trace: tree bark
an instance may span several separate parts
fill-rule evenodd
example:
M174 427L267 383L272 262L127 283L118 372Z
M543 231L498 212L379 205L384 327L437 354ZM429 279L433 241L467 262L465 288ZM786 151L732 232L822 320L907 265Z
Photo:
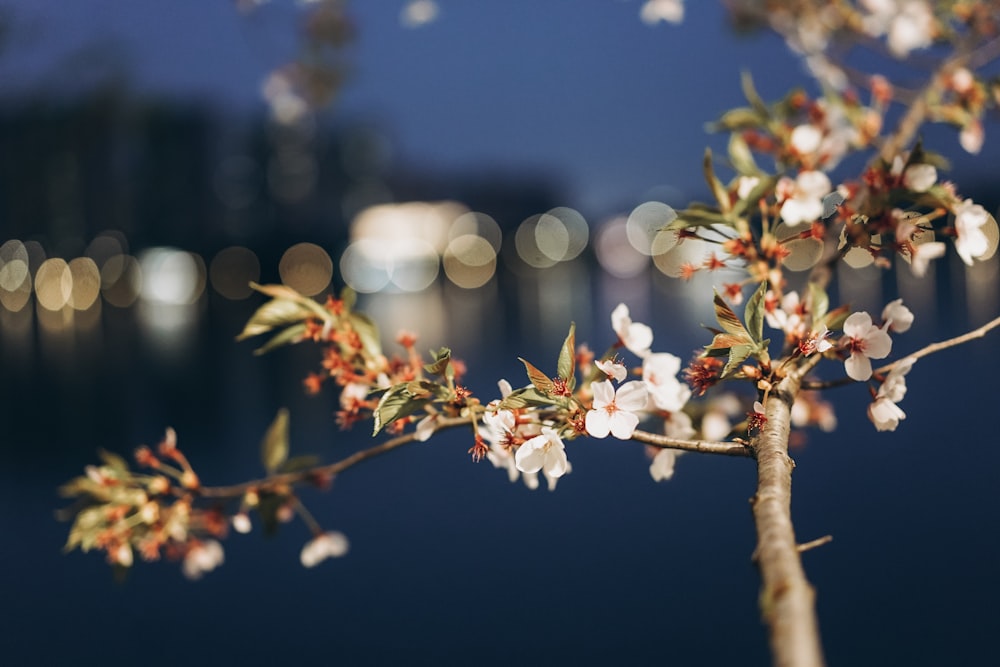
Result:
M788 453L791 405L800 387L802 374L808 369L804 367L785 378L770 392L765 404L766 421L758 434L751 442L756 456L758 471L758 487L751 503L759 540L754 555L763 580L760 602L763 619L769 630L769 640L774 665L782 667L813 667L825 665L814 606L815 594L804 573L791 519L791 476L794 464ZM807 363L809 369L815 364Z

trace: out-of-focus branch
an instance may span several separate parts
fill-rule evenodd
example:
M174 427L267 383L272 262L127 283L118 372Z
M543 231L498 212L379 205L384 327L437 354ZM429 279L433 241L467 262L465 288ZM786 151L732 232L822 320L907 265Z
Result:
M229 486L202 487L199 491L199 495L206 498L217 498L222 499L240 497L248 491L270 488L284 485L290 486L311 480L331 477L363 461L393 450L416 440L416 433L412 432L391 439L366 449L361 450L334 463L313 467L300 471L278 474ZM435 432L459 426L470 424L470 419L465 417L441 418L437 421Z

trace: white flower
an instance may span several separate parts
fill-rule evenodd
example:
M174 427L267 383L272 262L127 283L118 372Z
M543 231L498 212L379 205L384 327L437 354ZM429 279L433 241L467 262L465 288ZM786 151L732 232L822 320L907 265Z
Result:
M932 42L935 28L933 15L926 0L861 0L861 3L869 13L862 21L864 29L873 37L888 33L887 43L890 49L897 58L904 58L913 50L930 46Z
M591 437L604 438L611 434L620 439L630 439L640 420L635 412L643 409L647 401L647 390L645 384L635 381L622 384L616 392L610 381L592 382L591 387L593 395L593 406L586 416L586 430Z
M795 127L790 136L790 143L792 148L800 155L810 155L819 150L823 139L823 132L813 124L802 124Z
M905 187L915 192L925 192L931 188L937 181L937 172L935 166L928 164L911 164L903 173L902 181Z
M746 199L760 183L760 178L756 176L740 176L738 180L737 189L737 194L740 200Z
M237 533L245 534L250 533L252 526L249 516L244 512L239 512L233 516L231 521L234 529Z
M984 142L984 128L979 120L973 119L968 122L960 132L959 139L961 147L967 152L971 154L977 154L980 152Z
M870 315L866 312L857 312L848 317L843 326L845 337L843 341L850 353L849 357L845 362L845 368L848 376L857 381L866 381L872 376L871 358L880 359L885 358L890 353L892 341L886 332L873 324Z
M878 391L874 401L869 405L868 415L878 431L894 431L901 420L905 419L906 415L897 405L905 396L907 390L904 376L908 373L916 361L916 357L910 357L898 361L886 377Z
M988 239L982 229L989 219L989 215L981 205L974 203L971 199L967 199L954 210L955 218L955 228L956 232L955 249L965 264L971 266L975 259L986 253L989 245Z
M769 292L765 301L765 319L770 327L783 331L792 336L797 336L804 325L805 305L800 299L797 291L792 291L782 296L779 309L775 303L774 292Z
M684 17L684 8L682 0L647 0L642 7L640 11L640 17L642 21L648 25L656 25L658 22L663 21L678 24L682 22Z
M942 257L946 251L945 243L936 241L920 244L914 244L910 258L911 270L918 277L923 277L926 273L930 260Z
M806 170L800 172L791 187L791 196L785 200L780 209L780 216L787 226L794 227L804 223L810 223L820 218L824 211L823 198L832 191L831 182L824 172L812 170Z
M557 478L568 472L569 466L564 444L556 431L549 427L542 427L541 434L527 441L519 447L515 455L515 463L518 470L524 473L536 473L541 471L549 478Z
M426 442L435 433L438 416L437 414L430 414L419 421L416 426L414 436L417 441Z
M870 404L868 410L868 415L878 431L894 431L898 425L899 421L905 419L906 415L898 406L887 398L883 397L878 397L875 401Z
M687 385L680 382L676 376L681 368L682 362L680 358L668 353L653 353L646 357L643 363L643 381L653 404L657 409L672 412L680 410L691 396L691 390Z
M627 370L623 364L618 364L611 360L603 361L599 360L595 361L595 365L609 377L614 379L620 383L627 375Z
M316 536L304 545L300 555L301 564L305 567L310 568L331 557L340 557L346 554L349 548L349 541L343 533L336 531L329 531Z
M886 324L889 330L898 333L902 333L909 330L914 320L914 314L907 307L902 304L902 298L891 301L883 308L882 319Z
M628 307L623 302L614 309L611 315L612 327L623 345L639 357L644 357L649 353L653 338L652 329L647 325L631 321Z
M675 450L664 448L659 451L654 457L649 468L650 473L654 481L658 482L671 479L674 473L675 463L677 456L682 452Z
M522 475L516 466L515 457L509 449L495 443L492 443L486 455L487 459L497 468L506 470L510 482L516 482L518 478ZM537 472L532 473L526 472L523 475L523 480L525 484L529 489L534 490L538 488L539 484Z
M207 540L192 543L184 557L182 565L182 572L188 579L197 580L205 573L211 571L224 562L224 552L220 543L214 540Z
M664 423L664 433L669 437L679 439L689 439L694 437L697 433L693 426L692 421L689 415L682 411L677 411L671 413Z

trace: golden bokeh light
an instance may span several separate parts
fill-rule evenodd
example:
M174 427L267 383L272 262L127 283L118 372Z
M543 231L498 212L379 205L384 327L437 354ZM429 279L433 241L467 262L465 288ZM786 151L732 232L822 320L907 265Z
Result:
M30 300L32 291L32 281L25 268L25 278L13 289L6 289L0 285L0 303L6 311L17 312L21 311ZM0 275L2 275L2 269L0 269Z
M673 208L663 203L655 201L648 201L634 208L628 217L626 228L628 240L635 249L646 255L653 255L652 245L659 232L676 219L677 215Z
M554 259L543 250L538 243L539 235L537 231L542 215L534 215L524 220L519 226L515 233L515 246L518 257L527 265L534 268L548 268L557 264L559 260ZM545 242L550 249L556 247L559 240L543 231L542 236L546 238Z
M248 248L241 246L231 246L222 250L212 259L209 270L209 276L211 284L214 290L227 299L236 300L244 299L250 296L253 290L250 286L250 282L258 282L260 277L260 263L255 253Z
M589 227L584 217L576 210L566 207L556 207L539 217L535 230L536 242L539 248L546 256L557 261L568 261L576 258L586 248L589 238Z
M94 260L88 257L77 257L69 262L68 267L71 277L71 289L68 300L68 305L79 311L87 310L92 307L100 295L101 281L100 272Z
M502 230L494 218L487 214L480 212L473 211L462 214L453 221L449 229L448 236L449 243L461 236L470 235L481 237L491 245L494 251L494 255L500 252L502 244Z
M107 303L120 308L127 308L135 302L141 289L142 281L141 267L137 259L129 255L119 254L109 258L101 267L101 286L103 297Z
M488 282L494 275L496 271L496 250L490 242L483 237L473 234L464 234L453 239L446 248L443 258L443 264L445 273L452 282L462 288L471 289L480 287Z
M348 286L360 293L373 293L382 290L391 282L391 266L382 252L379 242L373 239L360 239L350 244L345 250L341 256L339 265L341 274Z
M60 258L51 258L41 264L35 276L35 292L38 303L43 308L50 311L58 311L67 305L71 295L73 284L73 276L66 261Z
M327 289L331 281L333 273L333 263L328 253L318 245L310 243L299 243L289 248L283 255L279 263L279 272L282 282L305 296L314 296Z

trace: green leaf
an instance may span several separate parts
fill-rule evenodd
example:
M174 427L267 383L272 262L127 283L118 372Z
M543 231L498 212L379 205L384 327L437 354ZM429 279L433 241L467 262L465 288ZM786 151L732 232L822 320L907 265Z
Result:
M451 394L450 390L436 383L425 380L420 380L397 384L388 389L382 396L374 412L373 436L378 434L385 427L395 421L415 413L434 401L446 400Z
M263 345L252 352L256 356L260 356L278 347L299 342L303 339L306 331L306 325L304 322L287 327L276 334Z
M747 329L754 342L760 343L763 337L764 307L768 282L765 280L748 300L744 313Z
M329 315L328 311L320 304L313 299L302 295L292 288L285 285L262 285L252 282L250 284L251 288L274 299L286 300L294 302L313 313L321 319L326 319Z
M663 229L668 230L675 231L693 228L702 228L713 227L717 225L721 225L732 227L732 222L726 218L723 214L713 208L692 206L677 213L677 217Z
M265 333L275 328L298 323L315 315L310 309L297 302L282 298L270 300L257 309L235 340L239 341Z
M728 152L730 161L737 172L742 175L754 175L759 174L760 170L755 161L752 152L747 143L740 134L735 132L731 134L728 144Z
M575 375L576 352L575 343L575 323L571 323L569 331L559 355L557 366L558 376L568 383L572 381Z
M103 449L98 449L98 455L103 463L117 473L121 474L128 473L128 466L126 461L122 457L118 455Z
M768 107L756 90L751 74L747 71L741 72L741 87L744 95L755 112L765 121L771 116L770 111Z
M724 378L735 372L741 367L743 363L754 351L754 346L750 345L738 345L730 348L728 361L722 372L720 377Z
M286 461L289 449L289 411L285 408L281 408L267 430L261 443L261 454L263 466L268 473L273 473Z
M352 312L357 301L357 293L349 287L344 287L340 293L340 300L342 301L345 312Z
M363 314L355 312L351 312L346 316L348 321L354 330L359 336L366 354L369 358L378 358L382 353L379 331L377 325L367 316Z
M278 472L283 473L291 473L309 469L318 465L320 461L320 457L313 455L303 455L301 456L291 457L278 467Z
M703 171L705 179L721 209L724 213L729 211L732 207L728 191L715 174L712 159L712 154L711 149L706 148L703 161Z
M834 331L842 329L844 323L850 314L850 306L846 304L827 313L823 319L823 323L829 330Z
M742 323L739 318L718 293L714 292L714 307L717 320L723 331L738 337L745 343L751 343L753 340Z
M544 394L550 394L554 388L554 381L526 360L519 357L519 359L524 365L526 369L528 377L532 384L536 389Z
M726 111L716 122L707 124L706 129L711 132L727 131L734 132L749 129L758 128L765 123L766 118L752 108L742 107Z
M809 290L810 309L813 325L823 322L829 307L829 298L825 290L815 282L810 281L808 286Z
M499 409L513 410L531 407L545 407L559 404L559 401L552 398L547 395L540 392L533 386L529 386L514 391L501 401L499 405Z
M424 369L428 374L444 376L451 361L451 350L446 347L442 347L436 352L432 350L431 353L434 358L432 363L424 365Z

